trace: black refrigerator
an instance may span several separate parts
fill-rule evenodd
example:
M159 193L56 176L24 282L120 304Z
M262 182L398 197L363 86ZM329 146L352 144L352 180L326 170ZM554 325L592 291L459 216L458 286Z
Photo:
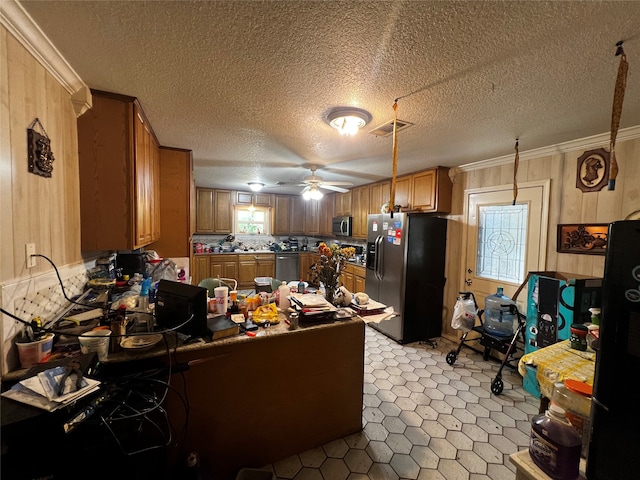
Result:
M393 306L398 315L378 322L369 322L368 324L399 343L407 343L441 336L443 305L447 220L436 216L421 214L393 213L368 215L366 278L365 291L371 299L389 306Z
M588 480L626 480L638 477L637 457L640 452L640 416L638 412L638 380L640 376L640 220L611 222L609 229L602 292L602 308L600 326L600 345L596 358L591 414L591 432L586 471Z

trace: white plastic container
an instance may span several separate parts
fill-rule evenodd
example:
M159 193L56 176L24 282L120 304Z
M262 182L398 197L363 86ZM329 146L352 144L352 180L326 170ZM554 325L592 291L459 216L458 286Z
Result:
M54 336L54 333L48 333L40 340L32 342L16 342L16 344L18 351L21 368L27 368L39 362L51 353Z
M279 299L278 306L282 311L286 311L290 306L290 302L288 298L291 292L285 281L282 281L282 284L278 288Z
M94 352L97 353L99 362L107 359L109 350L111 330L101 329L99 330L92 330L81 334L78 338L82 353L85 354Z

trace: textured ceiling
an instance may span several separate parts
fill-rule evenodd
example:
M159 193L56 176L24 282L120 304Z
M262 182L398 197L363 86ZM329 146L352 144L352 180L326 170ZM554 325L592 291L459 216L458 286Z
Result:
M264 181L273 192L296 193L301 187L275 188L277 182L299 183L309 173L308 166L319 165L318 174L328 181L351 181L357 185L391 177L392 139L367 133L393 118L393 101L398 97L398 118L416 124L398 134L399 174L439 165L457 166L512 153L516 137L524 151L610 131L613 91L619 58L614 56L616 41L623 40L630 66L621 128L640 125L640 1L550 1L256 1L25 1L20 3L89 87L138 97L162 145L193 149L196 185L245 189L247 181ZM368 110L374 119L356 137L342 138L322 120L328 109L337 106L356 106Z

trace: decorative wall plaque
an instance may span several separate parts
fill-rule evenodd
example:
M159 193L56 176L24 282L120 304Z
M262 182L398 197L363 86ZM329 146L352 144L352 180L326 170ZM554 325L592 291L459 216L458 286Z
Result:
M598 149L590 150L585 152L578 158L577 165L577 170L576 187L585 192L593 192L601 190L609 182L610 160L610 153L602 147Z
M558 224L557 252L562 253L590 254L595 255L605 255L608 241L608 232L609 224Z
M30 125L27 130L28 144L27 148L28 154L28 164L29 172L45 177L51 177L53 168L52 164L55 159L51 149L50 140L38 118L36 118ZM38 126L42 133L38 132L33 128Z

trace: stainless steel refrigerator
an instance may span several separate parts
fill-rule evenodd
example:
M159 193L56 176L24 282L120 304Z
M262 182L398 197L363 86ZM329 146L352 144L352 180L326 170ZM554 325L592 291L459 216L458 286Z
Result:
M366 278L365 290L369 297L388 306L393 306L398 315L392 318L368 324L399 343L406 343L438 337L441 333L442 321L447 223L446 219L427 214L396 213L368 215Z
M638 477L637 458L640 451L640 416L638 412L638 390L637 386L640 370L640 220L615 221L609 225L602 291L602 311L600 323L600 344L596 356L591 415L591 432L586 472L589 480L626 480Z

